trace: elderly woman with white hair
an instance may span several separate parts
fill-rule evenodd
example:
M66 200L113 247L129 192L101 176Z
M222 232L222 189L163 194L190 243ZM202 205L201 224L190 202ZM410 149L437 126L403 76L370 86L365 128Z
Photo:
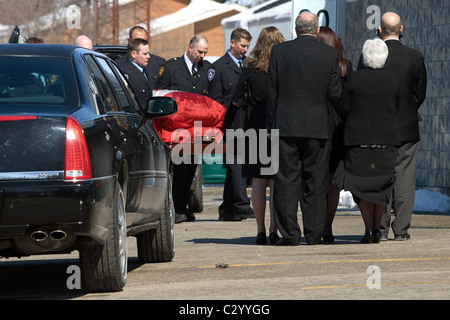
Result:
M346 148L345 169L343 184L344 189L351 192L355 201L359 206L365 226L365 233L360 243L380 243L380 224L387 205L389 201L395 179L394 169L397 155L397 148L400 144L400 140L397 125L398 101L397 102L398 84L392 72L383 69L389 51L383 40L366 40L362 52L365 68L354 72L344 93L344 98L347 104L347 112L345 125L344 142Z

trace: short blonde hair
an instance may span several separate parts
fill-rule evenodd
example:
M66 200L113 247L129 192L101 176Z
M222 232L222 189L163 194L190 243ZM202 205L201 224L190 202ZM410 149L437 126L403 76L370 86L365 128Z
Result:
M374 69L380 69L384 67L387 58L389 53L388 48L384 41L380 39L376 39L370 40L370 39L365 42L362 50L363 60L364 66Z

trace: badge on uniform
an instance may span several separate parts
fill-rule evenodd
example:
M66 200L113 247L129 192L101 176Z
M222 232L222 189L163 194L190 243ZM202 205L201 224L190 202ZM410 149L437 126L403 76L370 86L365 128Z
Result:
M53 84L58 80L59 76L58 74L51 74L50 77L50 83Z
M210 81L214 78L215 74L215 69L209 69L208 72L208 81Z
M161 77L164 72L165 69L164 66L161 66L159 70L159 76Z

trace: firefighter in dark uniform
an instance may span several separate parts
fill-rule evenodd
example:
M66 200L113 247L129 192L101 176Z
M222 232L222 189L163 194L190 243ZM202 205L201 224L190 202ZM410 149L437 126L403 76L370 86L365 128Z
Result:
M146 67L145 67L148 85L150 87L148 88L150 95L158 80L160 68L166 60L163 58L154 54L150 54L150 58ZM138 26L133 26L129 31L129 36L128 41L135 39L143 39L148 41L148 36L147 32L144 27ZM129 63L129 59L128 55L123 55L123 56L115 60L116 63L119 67L119 69L126 68Z
M145 71L150 59L149 46L147 40L138 38L138 39L131 39L127 46L127 58L121 66L120 69L124 74L129 83L133 89L138 99L144 108L147 104L148 100L152 97L152 89L148 77L144 71Z
M205 37L199 36L195 36L191 41L187 52L181 57L171 59L164 63L159 72L159 79L156 85L156 89L164 89L177 90L205 95L208 95L208 90L207 71L211 64L207 61L203 59L208 49L208 43Z
M208 72L209 89L209 97L220 103L227 109L230 105L235 88L240 75L242 66L252 38L250 34L246 29L238 28L231 33L230 47L224 55L212 64L211 68ZM219 208L219 220L224 221L238 221L254 216L253 210L250 206L250 201L247 195L247 181L242 174L242 164L236 164L236 154L234 163L226 164L227 171L223 195L223 202ZM228 129L240 129L233 121Z
M187 51L182 57L170 59L160 67L159 79L156 85L155 89L161 89L176 90L204 95L208 95L208 87L207 72L211 64L207 61L203 59L208 51L208 41L204 36L199 35L192 37ZM189 198L189 190L193 180L197 166L192 159L191 164L185 164L173 165L173 197L176 215L176 223L196 220L193 212L188 208Z

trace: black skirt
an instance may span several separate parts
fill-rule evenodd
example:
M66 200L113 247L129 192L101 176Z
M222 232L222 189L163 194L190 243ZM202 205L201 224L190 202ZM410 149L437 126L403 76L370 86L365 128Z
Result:
M344 190L351 192L356 203L361 199L378 204L385 205L389 203L395 179L395 166L397 159L397 149L393 146L353 146L346 148L346 154L344 164L344 171L342 185Z
M246 160L243 169L242 173L244 178L250 178L273 179L275 175L264 175L260 173L263 168L270 168L273 164L270 158L269 163L261 163L261 157L267 158L271 157L271 140L268 138L264 138L266 142L267 150L260 151L260 138L258 135L258 143L252 145L251 149L249 145L249 141L246 141ZM253 161L250 161L252 155L253 157ZM264 160L267 162L267 159Z

